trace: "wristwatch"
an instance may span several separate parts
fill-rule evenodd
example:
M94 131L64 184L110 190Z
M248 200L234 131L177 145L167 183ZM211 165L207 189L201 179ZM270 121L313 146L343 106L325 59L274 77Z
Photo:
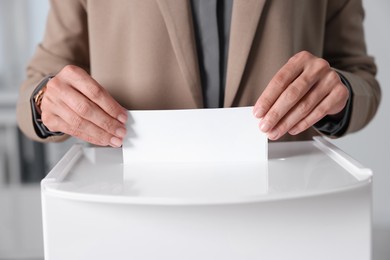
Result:
M41 138L46 138L50 136L59 136L64 134L61 132L53 132L48 129L43 123L41 117L41 105L48 81L54 77L52 76L47 76L40 82L33 92L31 96L30 101L32 113L33 124L36 134Z

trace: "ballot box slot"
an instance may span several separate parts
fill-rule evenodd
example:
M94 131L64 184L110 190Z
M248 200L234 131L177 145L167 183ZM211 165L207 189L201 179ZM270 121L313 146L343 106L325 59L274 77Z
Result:
M372 170L364 167L350 156L328 141L322 137L313 137L314 140L313 145L320 149L324 153L335 161L342 167L346 170L359 181L362 181L368 179L372 176Z
M69 172L81 157L83 157L84 153L83 152L83 145L81 144L77 144L71 147L71 148L58 163L51 171L51 172L41 181L45 183L54 182L62 182Z

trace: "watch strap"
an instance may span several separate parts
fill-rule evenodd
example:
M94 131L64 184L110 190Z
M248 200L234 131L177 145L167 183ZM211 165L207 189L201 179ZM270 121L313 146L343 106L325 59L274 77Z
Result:
M45 89L48 82L54 76L47 76L39 83L33 92L30 99L32 114L33 125L36 133L39 137L44 139L50 136L59 136L65 134L61 132L53 132L48 129L44 124L42 121L41 114L41 108L40 108Z

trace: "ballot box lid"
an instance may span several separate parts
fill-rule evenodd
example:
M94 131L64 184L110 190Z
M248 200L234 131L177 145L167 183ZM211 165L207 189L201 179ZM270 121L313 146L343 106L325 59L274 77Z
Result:
M365 168L326 139L317 136L313 141L274 143L269 143L268 152L268 161L263 163L253 162L203 162L179 163L145 162L128 165L123 164L123 157L121 148L88 147L81 144L75 144L41 182L42 193L46 196L54 196L66 199L102 203L136 204L147 205L210 205L244 203L301 198L343 192L353 189L357 189L372 183L372 173L370 169Z

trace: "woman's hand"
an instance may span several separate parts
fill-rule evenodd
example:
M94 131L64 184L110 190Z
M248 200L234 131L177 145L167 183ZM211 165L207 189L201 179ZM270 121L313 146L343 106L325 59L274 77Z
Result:
M53 78L47 84L45 93L42 100L41 107L42 112L41 117L44 124L50 131L58 132L62 132L93 144L104 146L120 147L126 134L126 128L127 114L126 110L117 103L106 90L95 81L89 74L79 67L70 65L65 67Z
M261 131L267 133L269 139L275 140L287 133L294 135L298 134L310 127L327 115L333 115L342 111L345 106L349 96L349 92L346 86L342 83L338 73L331 68L327 61L321 58L314 56L308 52L302 51L294 56L277 72L255 104L253 112L256 117L260 119L259 127Z

